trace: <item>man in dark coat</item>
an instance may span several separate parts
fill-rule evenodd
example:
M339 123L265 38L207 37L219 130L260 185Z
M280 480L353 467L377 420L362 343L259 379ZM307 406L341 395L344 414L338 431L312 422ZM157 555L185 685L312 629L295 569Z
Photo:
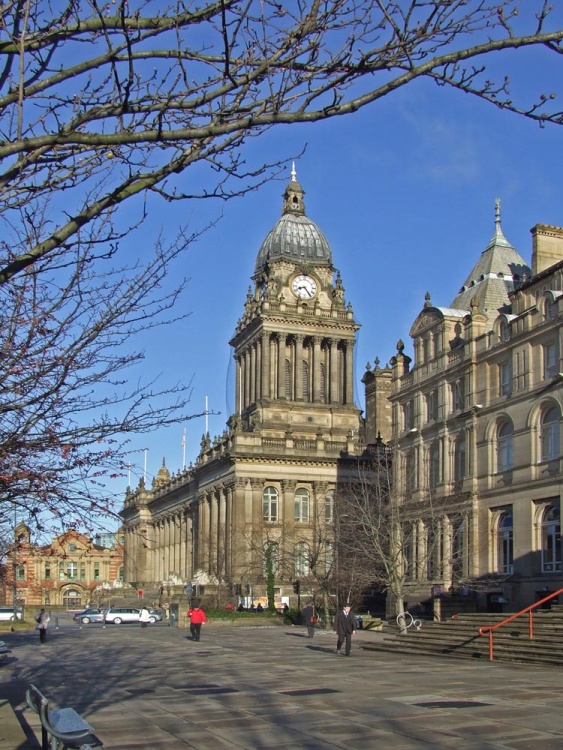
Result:
M337 612L334 622L333 629L337 636L337 640L336 655L342 655L341 648L345 642L345 655L350 657L351 645L351 637L355 631L355 619L352 613L350 604L346 603L342 609Z

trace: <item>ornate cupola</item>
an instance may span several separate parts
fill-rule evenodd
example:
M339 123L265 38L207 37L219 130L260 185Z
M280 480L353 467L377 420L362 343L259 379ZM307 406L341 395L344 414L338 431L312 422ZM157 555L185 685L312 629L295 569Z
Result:
M252 429L272 430L272 437L280 437L290 431L298 431L306 438L317 433L320 422L333 425L338 421L343 431L357 433L359 413L353 403L353 350L357 328L351 305L346 302L341 276L333 267L332 252L325 234L305 215L304 194L293 165L290 181L283 195L282 215L267 235L258 252L253 278L254 290L249 292L231 344L237 366L236 403L238 422ZM338 420L329 418L326 413L337 409L346 413Z

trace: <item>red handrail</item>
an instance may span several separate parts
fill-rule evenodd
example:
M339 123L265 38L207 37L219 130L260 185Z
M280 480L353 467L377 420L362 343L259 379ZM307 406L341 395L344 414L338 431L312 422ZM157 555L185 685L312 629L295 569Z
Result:
M510 616L493 626L482 626L479 630L479 635L484 636L488 633L489 637L489 660L494 660L494 656L493 631L508 623L522 615L528 612L529 618L529 638L533 640L533 616L532 611L548 601L563 593L563 587L557 591L552 593L524 609Z

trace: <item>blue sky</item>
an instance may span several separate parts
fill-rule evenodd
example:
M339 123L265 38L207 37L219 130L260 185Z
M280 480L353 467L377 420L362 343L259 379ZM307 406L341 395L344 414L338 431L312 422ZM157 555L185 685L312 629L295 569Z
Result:
M367 362L378 356L384 364L394 354L396 341L402 337L410 354L409 328L422 307L427 290L434 304L448 306L494 232L494 199L501 198L503 232L526 260L531 258L530 228L537 223L563 225L561 178L563 129L555 126L545 128L465 94L420 81L354 115L322 123L275 129L249 143L246 153L249 163L292 156L306 147L305 154L296 161L297 177L304 189L307 215L324 230L357 321L361 324L356 355L356 402L363 409L362 376ZM141 236L132 240L131 248L140 253L163 228L170 236L186 220L194 228L221 214L222 219L185 253L176 271L191 278L179 308L191 317L148 337L144 376L160 373L163 383L193 381L192 412L203 411L207 395L210 409L222 414L208 417L211 436L221 433L234 405L234 392L228 376L231 352L228 342L242 311L257 253L263 240L280 215L283 192L291 174L289 165L285 178L223 205L199 202L188 206L154 206ZM182 427L187 429L186 463L196 458L206 422L201 418L135 440L131 484L136 487L146 457L149 483L164 459L171 472L182 468ZM539 85L563 98L562 78L540 50L518 58L521 91L537 90ZM195 170L180 177L185 187L203 177Z

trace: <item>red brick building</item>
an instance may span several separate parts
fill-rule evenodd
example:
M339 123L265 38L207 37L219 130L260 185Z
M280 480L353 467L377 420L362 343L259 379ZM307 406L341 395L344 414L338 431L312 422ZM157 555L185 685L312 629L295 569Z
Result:
M102 586L117 585L123 580L123 538L120 533L100 535L93 540L73 530L67 532L55 538L50 545L42 546L31 543L30 530L23 524L16 529L17 546L15 556L11 550L7 561L4 596L7 604L13 603L14 577L19 606L64 606L69 609L79 609L96 599L96 593Z

